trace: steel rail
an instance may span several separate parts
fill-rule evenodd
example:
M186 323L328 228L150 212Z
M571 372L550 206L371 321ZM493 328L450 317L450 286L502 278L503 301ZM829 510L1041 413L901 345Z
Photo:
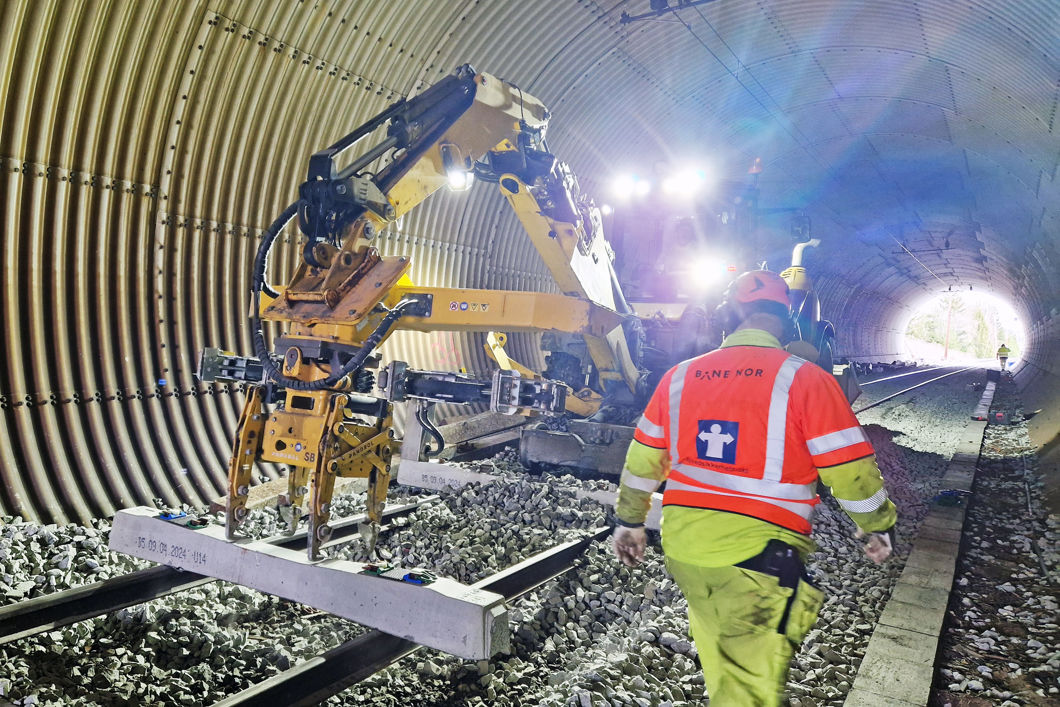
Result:
M920 373L926 373L940 370L947 367L935 366L928 368L919 368L915 370L878 379L863 382L859 381L859 385L863 387L912 375Z
M853 411L856 415L881 404L896 397L941 379L967 371L980 368L976 366L972 366L947 373L920 383L885 397L873 403Z
M113 611L213 582L215 578L160 565L105 580L20 602L0 609L0 645L36 635ZM321 548L335 547L352 541L358 534L360 525L367 520L366 514L358 514L335 522L333 537ZM421 507L439 500L439 495L431 495L406 504L387 506L383 512L384 518L392 519L404 516ZM262 541L273 545L296 548L305 541L306 531L300 531L290 536L275 536Z
M326 652L230 697L215 703L214 707L272 707L276 705L315 706L421 648L420 644L377 630L371 630ZM594 542L608 536L612 530L604 526L579 539L568 542L533 556L509 568L475 583L471 587L503 594L506 601L511 601L539 587L553 578L571 569L574 561Z

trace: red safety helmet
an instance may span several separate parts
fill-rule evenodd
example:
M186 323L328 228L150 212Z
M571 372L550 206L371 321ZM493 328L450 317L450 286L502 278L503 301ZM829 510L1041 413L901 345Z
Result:
M757 270L745 272L735 278L730 285L726 293L726 299L732 302L747 304L758 301L771 301L783 305L786 309L790 305L788 285L778 274L764 270Z

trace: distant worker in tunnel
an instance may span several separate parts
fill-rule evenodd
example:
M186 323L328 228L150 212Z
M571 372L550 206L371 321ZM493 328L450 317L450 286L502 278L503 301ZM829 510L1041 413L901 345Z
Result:
M1002 371L1006 370L1007 360L1011 352L1007 345L1003 342L997 351L996 357L1000 362L1000 367Z
M892 553L896 509L885 490L872 447L835 379L818 367L781 349L788 318L788 287L782 278L766 270L742 273L731 283L717 316L727 335L719 349L678 364L663 377L641 417L626 457L616 511L615 554L628 567L642 562L646 543L644 525L652 493L665 480L662 544L666 565L687 598L690 622L712 707L780 704L792 655L816 620L824 596L805 575L804 561L816 547L810 537L818 478L831 487L833 496L858 527L868 558L880 564Z

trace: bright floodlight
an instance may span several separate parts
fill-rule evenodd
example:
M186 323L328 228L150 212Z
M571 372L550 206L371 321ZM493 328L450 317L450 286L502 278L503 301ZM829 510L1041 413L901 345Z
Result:
M665 193L669 196L677 198L691 198L705 190L708 184L708 175L704 169L683 169L673 173L665 179L662 186Z
M615 177L612 181L611 186L611 193L617 199L628 199L634 194L635 188L635 178L629 174L624 174Z
M720 284L728 281L732 277L727 267L728 261L716 254L704 254L692 259L690 269L691 280L688 284L694 289L701 292L710 290Z
M603 204L600 208L601 213L606 216L613 213L613 208L608 204Z
M613 197L620 200L627 200L633 197L642 197L647 195L651 190L651 183L646 179L634 174L623 174L615 177L611 183L611 192Z
M445 172L449 188L453 191L463 191L469 189L473 183L474 176L470 159L463 156L458 146L452 143L446 142L439 145L442 159L442 165Z
M464 191L470 188L474 181L474 176L473 172L466 171L459 169L449 169L446 173L449 188L453 191Z

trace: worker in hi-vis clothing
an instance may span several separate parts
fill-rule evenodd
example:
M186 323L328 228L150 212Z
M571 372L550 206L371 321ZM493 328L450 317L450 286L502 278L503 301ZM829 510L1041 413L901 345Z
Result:
M793 653L814 623L824 597L805 575L804 560L816 547L810 537L818 477L831 488L832 494L858 528L856 535L866 540L865 552L872 561L882 563L892 552L896 511L885 490L872 447L834 377L817 366L786 352L780 345L789 321L787 284L778 275L764 270L744 273L732 282L716 317L727 335L719 349L680 363L663 376L639 422L622 471L613 542L617 558L630 567L643 560L646 541L644 523L654 490L663 482L662 546L666 565L687 599L691 632L697 648L711 707L779 705Z
M1004 342L1003 342L997 351L996 357L1000 362L1000 367L1003 372L1006 368L1007 360L1011 352Z

